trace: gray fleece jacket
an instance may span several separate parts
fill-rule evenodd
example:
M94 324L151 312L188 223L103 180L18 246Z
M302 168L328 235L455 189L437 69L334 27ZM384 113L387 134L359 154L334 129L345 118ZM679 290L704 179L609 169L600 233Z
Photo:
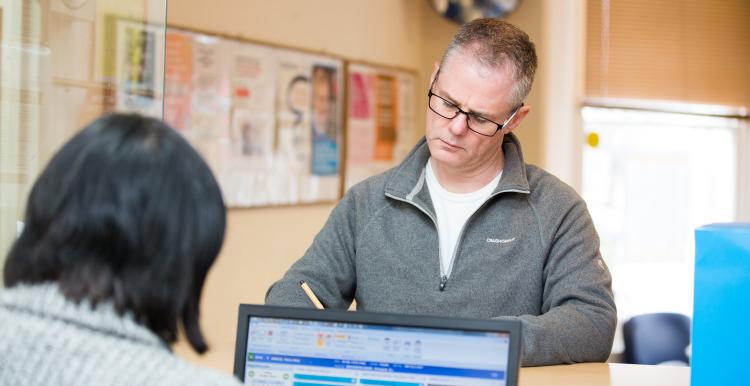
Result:
M267 293L266 302L270 304L311 307L311 303L299 286L299 280L306 280L326 307L344 309L356 299L358 309L366 311L521 320L523 332L523 365L529 366L606 360L610 352L616 324L616 311L611 288L611 276L599 253L599 239L585 204L573 189L542 169L524 163L518 139L511 134L505 136L503 146L505 161L502 178L489 199L469 218L460 235L450 267L441 267L436 217L425 180L424 169L430 153L423 138L401 164L385 173L370 178L351 188L337 206L309 249Z

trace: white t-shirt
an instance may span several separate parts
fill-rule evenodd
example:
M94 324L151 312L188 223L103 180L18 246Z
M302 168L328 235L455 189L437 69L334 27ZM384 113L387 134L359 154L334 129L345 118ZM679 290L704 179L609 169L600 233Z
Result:
M468 193L453 193L446 190L441 186L433 169L430 158L426 165L426 180L437 218L437 225L440 247L441 269L441 275L448 275L453 255L459 235L468 219L489 197L499 182L502 175L502 169L496 177L485 186L476 191Z

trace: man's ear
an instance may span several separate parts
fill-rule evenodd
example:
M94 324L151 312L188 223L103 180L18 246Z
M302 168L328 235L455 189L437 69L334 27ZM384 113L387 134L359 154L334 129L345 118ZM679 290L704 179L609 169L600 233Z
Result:
M440 68L440 63L439 61L435 61L433 67L433 71L431 75L429 84L432 85L435 79L435 77Z
M517 127L518 127L523 120L528 114L531 110L531 107L527 105L523 105L517 112L513 118L503 127L502 132L504 136L510 133Z

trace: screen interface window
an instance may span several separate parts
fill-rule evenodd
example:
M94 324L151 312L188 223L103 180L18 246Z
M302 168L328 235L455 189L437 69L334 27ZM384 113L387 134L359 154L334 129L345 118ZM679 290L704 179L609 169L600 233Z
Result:
M331 386L354 385L389 386L504 386L506 382L510 334L497 332L472 332L456 330L386 326L354 323L342 323L272 318L251 317L249 324L244 384L261 386Z

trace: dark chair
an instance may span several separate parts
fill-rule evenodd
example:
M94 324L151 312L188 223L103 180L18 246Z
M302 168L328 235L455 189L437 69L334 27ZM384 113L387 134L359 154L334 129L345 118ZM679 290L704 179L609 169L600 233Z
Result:
M686 366L690 363L685 351L690 342L690 318L682 314L670 313L656 313L635 316L623 324L623 335L625 346L624 357L625 363L653 365L671 361L682 361Z

